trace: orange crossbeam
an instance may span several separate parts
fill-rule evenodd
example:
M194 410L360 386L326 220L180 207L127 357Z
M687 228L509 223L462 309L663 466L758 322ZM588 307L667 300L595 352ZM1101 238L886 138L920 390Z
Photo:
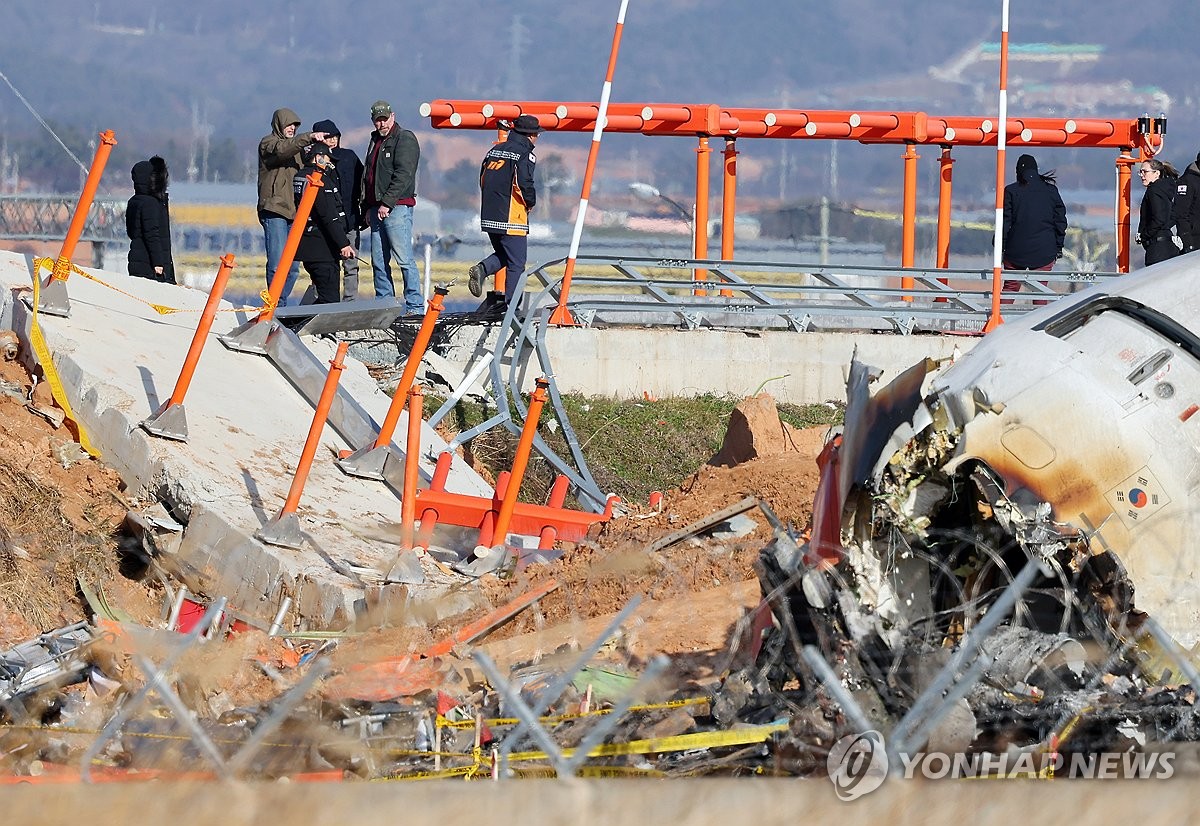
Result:
M539 537L545 527L556 528L558 540L577 541L584 538L592 525L610 520L612 513L611 499L604 513L598 514L521 502L515 502L508 532ZM502 498L498 495L489 498L421 488L417 493L417 511L422 514L422 532L426 529L426 520L473 529L481 529L486 519L494 519L500 508Z
M904 143L979 146L996 144L995 120L979 116L934 116L921 112L861 112L834 110L790 110L726 107L709 104L651 103L608 103L606 130L654 135L820 139L844 139L870 143ZM499 120L526 114L537 116L543 128L560 131L593 132L600 105L594 102L499 101L437 100L422 105L421 112L434 128L500 129ZM1136 118L1122 119L1029 117L1008 119L1008 136L1027 146L1139 147L1145 137L1138 134Z

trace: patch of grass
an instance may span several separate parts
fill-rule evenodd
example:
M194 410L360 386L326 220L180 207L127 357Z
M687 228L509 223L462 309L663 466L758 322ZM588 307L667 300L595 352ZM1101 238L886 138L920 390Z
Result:
M707 462L720 448L731 412L741 399L734 396L705 395L647 401L623 401L606 397L563 396L567 418L591 473L602 491L616 493L627 501L645 502L652 491L674 488ZM469 461L488 470L493 475L511 468L519 436L500 428L477 435L465 448ZM825 404L809 405L780 404L780 418L796 427L836 424L842 420L842 409ZM535 453L531 457L520 496L522 501L545 502L556 472L548 461ZM496 412L477 403L460 402L445 422L449 430L459 434L481 423ZM556 421L552 407L547 404L539 423L539 433L560 458L571 456L563 425ZM436 410L444 399L428 396L426 410Z

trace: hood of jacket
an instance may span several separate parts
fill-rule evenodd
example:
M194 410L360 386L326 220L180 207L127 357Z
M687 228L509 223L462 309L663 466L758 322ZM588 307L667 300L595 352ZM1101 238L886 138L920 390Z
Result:
M1036 160L1032 155L1026 154L1022 154L1018 159L1016 163L1016 176L1018 181L1023 184L1028 183L1039 177L1038 166Z
M276 110L273 115L272 120L272 130L274 134L280 137L286 137L283 130L288 126L294 124L298 126L301 124L301 120L295 111L285 107Z
M131 176L136 194L149 195L160 198L166 194L169 178L167 167L164 159L158 156L154 156L150 159L137 162L131 169Z

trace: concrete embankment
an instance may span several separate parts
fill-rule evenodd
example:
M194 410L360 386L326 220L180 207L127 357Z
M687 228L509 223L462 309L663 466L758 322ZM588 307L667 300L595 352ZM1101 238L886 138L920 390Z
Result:
M214 339L245 321L245 313L219 312L185 401L188 437L187 443L151 437L137 426L170 397L207 297L202 292L90 269L104 284L76 274L69 277L70 315L64 318L38 313L38 321L76 417L106 461L120 472L130 495L144 508L160 501L184 530L163 530L160 561L191 590L212 598L224 596L236 611L261 624L269 623L287 596L293 600L285 628L344 627L376 599L424 601L436 606L435 614L463 609L447 596L449 578L431 565L422 586L384 586L382 580L398 550L400 505L395 492L385 484L344 476L331 461L339 450L360 448L333 427L326 427L298 509L305 547L294 551L262 544L253 534L276 517L285 500L313 417L313 402L264 356L228 350ZM22 340L22 358L33 363L29 334L33 315L21 297L30 295L30 268L24 256L0 251L0 326L15 329ZM377 432L390 403L360 362L348 359L338 394L367 416L357 429ZM463 463L457 462L446 488L455 492L489 496L492 489ZM327 340L304 338L314 363L325 368L335 349ZM426 426L421 443L435 453L445 444ZM150 305L178 308L181 312L161 314ZM427 480L433 466L422 457L422 475ZM406 416L396 431L403 438Z

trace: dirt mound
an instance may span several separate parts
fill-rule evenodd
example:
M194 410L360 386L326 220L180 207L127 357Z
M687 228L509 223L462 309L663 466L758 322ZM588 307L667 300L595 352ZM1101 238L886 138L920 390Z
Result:
M759 510L747 512L757 525L751 533L737 538L684 540L654 553L645 553L649 544L752 495L767 503L783 521L801 530L808 529L818 477L816 460L829 428L793 429L780 423L769 396L769 411L775 415L773 425L760 397L754 398L747 414L733 419L725 445L744 445L743 433L781 433L780 445L770 454L746 460L731 467L704 466L678 488L665 494L660 513L635 513L607 524L594 542L568 549L560 560L548 565L530 565L511 580L502 582L489 577L483 582L490 600L496 604L512 598L537 583L553 576L562 586L494 636L501 639L569 620L587 619L616 611L637 593L658 601L678 599L712 588L753 578L752 564L771 535L770 525ZM751 440L764 447L761 437Z
M83 576L91 585L114 593L114 602L133 615L147 620L157 616L158 606L145 587L119 576L114 534L128 508L117 473L101 463L79 457L78 446L66 426L55 428L49 420L31 410L24 402L34 382L16 361L0 361L0 648L10 647L48 630L90 617L77 591L76 576ZM33 404L46 411L53 403L38 391Z

